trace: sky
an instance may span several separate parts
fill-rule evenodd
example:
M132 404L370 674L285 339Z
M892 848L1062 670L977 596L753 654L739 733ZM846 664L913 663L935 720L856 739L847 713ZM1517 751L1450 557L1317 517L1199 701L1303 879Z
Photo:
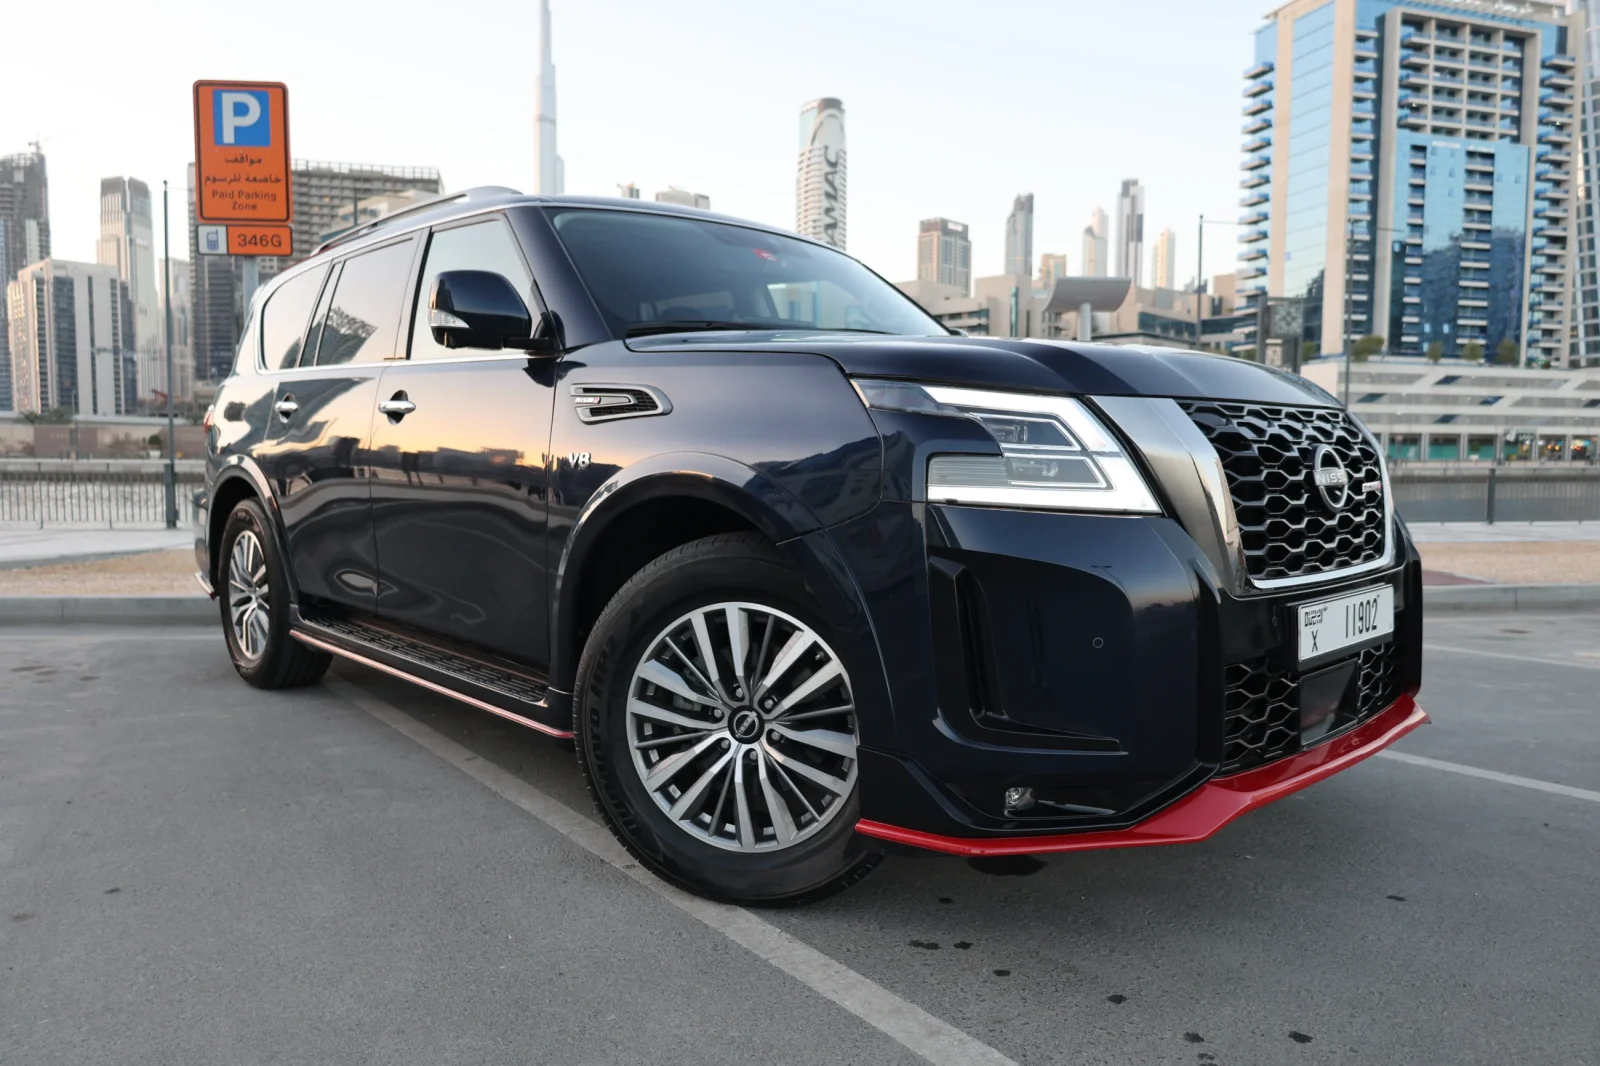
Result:
M1270 5L1262 0L812 0L785 4L738 0L551 0L560 144L568 192L613 196L621 183L636 182L647 199L670 184L709 195L715 211L792 228L799 108L820 95L844 100L848 142L848 251L891 280L913 278L918 220L942 215L971 226L975 277L1003 271L1005 220L1017 193L1035 195L1035 254L1065 251L1073 273L1082 267L1081 234L1095 206L1113 216L1120 182L1137 177L1146 187L1146 262L1161 229L1175 230L1181 280L1194 276L1196 219L1238 217L1242 71L1251 64L1251 35ZM8 73L0 113L0 155L24 151L37 136L48 159L54 252L58 258L94 261L100 177L127 174L151 183L171 182L174 254L186 254L184 170L193 153L191 86L196 79L273 80L290 87L291 150L295 158L438 167L448 190L492 183L532 191L536 171L533 144L539 25L536 0L391 0L381 5L328 0L219 5L212 0L160 0L153 10L88 0L21 4L6 16ZM1234 269L1235 229L1206 227L1206 275Z

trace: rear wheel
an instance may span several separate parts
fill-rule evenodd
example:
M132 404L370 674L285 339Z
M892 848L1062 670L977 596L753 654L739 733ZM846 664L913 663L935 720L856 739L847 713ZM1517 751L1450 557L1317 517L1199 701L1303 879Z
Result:
M701 894L746 903L795 903L832 893L865 876L881 858L873 846L853 831L858 814L857 714L847 670L802 583L768 542L753 534L725 534L694 542L657 559L624 585L597 621L579 667L576 729L580 761L603 817L620 840L656 874Z
M266 514L258 500L248 499L240 502L231 512L224 527L219 554L219 599L224 632L235 669L246 682L258 688L273 689L312 684L324 676L332 657L299 643L290 636L288 579L284 563L268 525Z

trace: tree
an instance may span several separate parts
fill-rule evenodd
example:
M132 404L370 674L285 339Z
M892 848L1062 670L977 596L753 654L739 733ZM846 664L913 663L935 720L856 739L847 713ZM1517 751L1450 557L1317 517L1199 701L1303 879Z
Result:
M1484 361L1484 348L1481 342L1475 340L1471 340L1463 347L1462 358L1467 361L1474 363L1480 363Z
M1441 359L1443 355L1443 342L1435 339L1429 346L1426 351L1426 358L1431 363L1438 363Z
M1520 353L1517 343L1507 336L1498 343L1496 350L1497 362L1506 365L1514 365L1518 362Z
M1369 334L1357 340L1351 348L1351 357L1357 362L1365 362L1369 357L1382 351L1385 343L1385 338L1379 335Z

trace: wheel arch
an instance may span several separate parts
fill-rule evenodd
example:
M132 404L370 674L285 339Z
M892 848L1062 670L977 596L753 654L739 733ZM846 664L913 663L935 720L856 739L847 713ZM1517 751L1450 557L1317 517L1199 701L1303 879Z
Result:
M241 455L220 470L207 493L206 532L206 546L208 557L208 576L214 588L219 588L220 575L218 571L220 544L227 518L242 500L254 498L260 503L267 515L271 533L281 556L287 559L282 518L266 477L255 463ZM293 599L299 599L293 583L293 569L289 566L286 573Z
M569 694L588 630L617 589L649 561L682 544L717 533L752 530L791 554L785 543L821 528L816 516L782 486L759 471L725 457L696 453L657 456L622 470L593 495L577 517L565 541L553 578L550 680L553 689Z

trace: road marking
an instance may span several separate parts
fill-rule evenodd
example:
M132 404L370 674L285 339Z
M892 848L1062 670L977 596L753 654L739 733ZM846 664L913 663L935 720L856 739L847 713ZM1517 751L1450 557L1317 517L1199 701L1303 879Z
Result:
M350 703L423 747L682 910L867 1023L936 1066L1017 1066L1015 1061L811 947L744 908L704 900L662 882L633 859L605 827L411 717L357 683L329 679L324 686Z
M1480 649L1459 647L1429 643L1424 643L1425 650L1465 655L1497 658L1520 662L1527 662L1594 670L1600 669L1600 663L1592 663L1524 655Z
M1497 782L1568 797L1600 803L1600 792L1549 782L1499 772L1390 750L1378 752L1378 757L1429 768Z

